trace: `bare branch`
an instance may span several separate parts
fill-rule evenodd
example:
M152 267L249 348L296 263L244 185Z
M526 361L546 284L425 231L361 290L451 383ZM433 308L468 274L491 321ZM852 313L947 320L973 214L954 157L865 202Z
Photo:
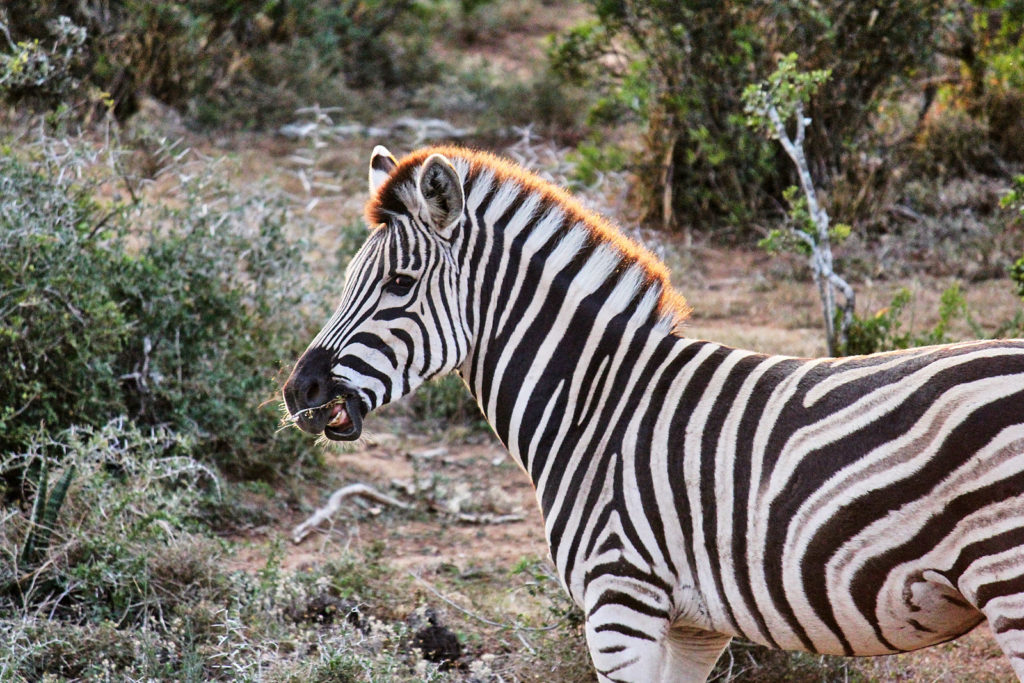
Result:
M292 539L294 543L299 543L304 539L321 523L329 519L340 510L342 502L347 498L356 496L367 498L376 502L396 507L405 510L412 509L412 506L380 492L368 485L359 483L350 485L337 490L330 497L327 503L294 529L292 533Z

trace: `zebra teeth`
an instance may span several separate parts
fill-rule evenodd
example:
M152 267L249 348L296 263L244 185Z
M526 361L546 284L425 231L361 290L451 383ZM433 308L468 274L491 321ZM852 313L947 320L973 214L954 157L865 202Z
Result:
M332 407L331 418L326 425L330 427L340 427L349 422L349 417L344 405L338 404Z

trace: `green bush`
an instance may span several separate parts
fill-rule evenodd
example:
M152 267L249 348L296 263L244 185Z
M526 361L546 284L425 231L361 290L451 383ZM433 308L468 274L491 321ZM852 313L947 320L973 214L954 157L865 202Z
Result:
M189 534L199 499L219 492L218 476L192 457L193 441L164 428L144 431L120 418L99 427L73 428L57 433L39 431L26 443L22 453L0 456L0 470L21 469L43 473L26 484L37 501L48 498L51 509L45 518L13 509L0 537L0 613L46 605L48 612L77 622L109 620L124 625L141 623L157 609L167 607L177 583L211 582L214 571L193 566L211 553L184 553L167 562L180 542L197 547L205 541ZM63 486L47 497L48 473ZM40 531L45 532L46 543L39 542Z
M759 0L730 0L724 3L622 0L589 0L597 18L561 34L549 54L553 68L569 82L589 88L599 96L591 112L592 124L616 126L631 121L643 130L643 148L633 163L641 177L639 198L648 215L665 223L749 226L754 220L778 209L773 199L795 180L776 150L743 125L741 95L745 86L759 81L772 70L778 54L797 53L800 71L827 70L832 74L807 111L811 120L806 145L812 172L826 190L837 189L831 206L836 219L849 223L877 207L872 197L892 191L891 182L907 148L920 132L941 83L952 93L946 100L971 120L961 149L941 150L942 136L937 136L935 149L956 159L936 159L931 168L962 162L987 172L994 170L992 148L1012 157L1006 137L1014 139L1024 86L1020 81L1021 19L1015 4L993 7L993 3L954 3L943 0L901 0L897 2L766 3ZM960 78L956 61L938 59L940 54L952 54L972 63L979 77ZM973 141L997 134L996 126L1011 133L975 149ZM984 98L968 84L998 82ZM909 111L920 108L915 122Z
M1016 175L1013 180L1013 187L1004 194L1000 201L1001 207L1016 213L1015 220L1020 221L1024 218L1024 175ZM1024 254L1009 267L1009 275L1018 296L1024 301ZM1024 334L1024 311L1021 311L1015 318L1004 325L1005 329L1000 331L1004 333Z
M914 298L906 287L896 293L888 306L865 318L855 314L848 330L847 344L838 355L856 355L946 343L953 341L948 333L950 327L956 320L963 319L973 325L966 304L966 299L958 283L955 283L942 292L938 312L939 320L932 329L916 333L904 329L904 314Z
M23 447L29 435L41 426L57 430L76 424L99 424L123 410L119 359L132 332L114 286L120 274L130 268L130 260L104 231L103 214L88 190L58 179L54 167L32 168L15 158L9 150L0 155L0 250L4 255L0 263L0 394L6 397L0 411L0 453Z
M0 53L0 94L6 99L14 101L25 99L51 107L55 107L74 94L80 84L74 73L80 70L87 35L83 28L74 24L64 15L45 22L48 35L45 45L38 37L9 45L11 53Z
M1024 299L1024 255L1011 266L1010 273L1011 280L1015 283L1017 295Z
M102 178L78 182L41 148L30 158L7 149L0 154L0 319L0 394L6 398L0 410L0 452L20 451L38 428L56 432L74 425L100 425L121 414L143 424L168 426L201 440L203 457L215 460L231 472L251 476L265 475L291 461L299 440L275 435L277 412L273 376L283 364L297 355L310 334L301 315L302 303L312 294L300 228L281 197L257 188L246 194L236 193L216 179L221 170L201 164L181 171L170 192L174 199L161 205L101 203L94 194ZM258 407L268 399L273 407Z
M1000 160L990 139L989 128L984 121L961 108L952 106L930 117L922 124L911 146L906 150L910 173L917 177L946 179L953 177L970 178L980 170L995 175L999 174Z
M408 399L414 416L423 419L440 419L450 423L468 424L474 421L478 424L484 421L479 407L461 379L452 373L432 380L419 387Z
M183 177L179 206L163 205L152 212L153 227L137 238L141 243L129 269L117 281L117 296L135 331L121 358L122 378L127 378L126 404L130 415L149 424L169 423L180 429L199 434L209 452L229 471L265 476L264 468L285 465L294 453L287 449L275 454L282 444L274 438L276 405L271 378L276 369L299 353L305 340L297 306L310 294L302 242L296 240L292 216L282 198L256 191L248 195L238 195L210 174ZM272 400L271 409L256 408L263 400Z
M1005 160L1024 161L1024 69L1020 68L1024 60L1024 7L1018 2L989 2L982 0L954 4L951 13L955 27L953 51L960 58L965 76L954 91L961 99L963 107L986 126L989 145Z
M601 95L590 113L595 125L633 121L644 129L644 150L633 164L642 178L639 201L655 216L661 215L668 181L672 213L693 220L712 217L744 223L763 201L763 188L772 171L773 152L769 144L744 126L740 92L766 62L764 39L755 28L759 14L749 1L720 4L669 1L647 2L593 0L597 21L577 26L554 43L550 56L553 68L571 83L590 87ZM608 69L612 52L620 64L624 46L628 63L620 69Z
M139 95L149 95L166 104L189 111L201 122L220 123L225 114L239 117L243 124L274 123L292 114L295 103L342 104L346 87L360 88L396 85L437 75L420 32L407 29L417 11L427 11L412 0L378 0L334 2L327 0L236 0L232 2L145 0L83 1L45 0L28 4L9 15L8 31L18 53L38 55L54 41L54 27L69 20L85 30L84 45L73 61L52 59L51 73L67 74L85 86L74 101L52 96L56 78L42 79L15 89L0 89L9 99L42 101L47 107L59 102L87 111L94 103L85 94L96 91L106 93L117 117L125 118L137 109Z

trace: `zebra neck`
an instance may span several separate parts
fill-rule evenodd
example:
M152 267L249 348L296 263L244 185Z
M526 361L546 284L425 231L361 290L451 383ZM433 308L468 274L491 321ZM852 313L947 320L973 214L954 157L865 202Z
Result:
M499 278L486 296L492 297L492 304L479 314L480 328L462 374L493 428L514 457L538 485L548 453L562 449L583 437L588 428L609 420L606 414L615 408L608 402L628 390L627 357L648 346L670 348L682 342L656 312L661 290L644 279L642 270L623 263L620 254L601 246L581 249L570 234L560 246L565 251L542 260L519 258L522 267Z

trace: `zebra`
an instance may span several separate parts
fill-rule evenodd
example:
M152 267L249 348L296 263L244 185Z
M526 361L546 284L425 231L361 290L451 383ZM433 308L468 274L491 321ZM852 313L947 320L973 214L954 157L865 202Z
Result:
M647 250L553 184L489 153L448 146L425 148L399 160L377 145L369 167L368 238L348 266L340 305L297 362L282 391L289 417L300 429L335 440L357 439L367 413L450 371L460 375L499 439L535 485L549 549L563 587L583 612L588 650L600 681L704 681L733 636L779 649L845 655L878 655L913 650L957 638L986 619L1018 678L1024 679L1024 340L977 341L855 357L806 359L755 353L684 335L689 305L671 286L667 268Z

